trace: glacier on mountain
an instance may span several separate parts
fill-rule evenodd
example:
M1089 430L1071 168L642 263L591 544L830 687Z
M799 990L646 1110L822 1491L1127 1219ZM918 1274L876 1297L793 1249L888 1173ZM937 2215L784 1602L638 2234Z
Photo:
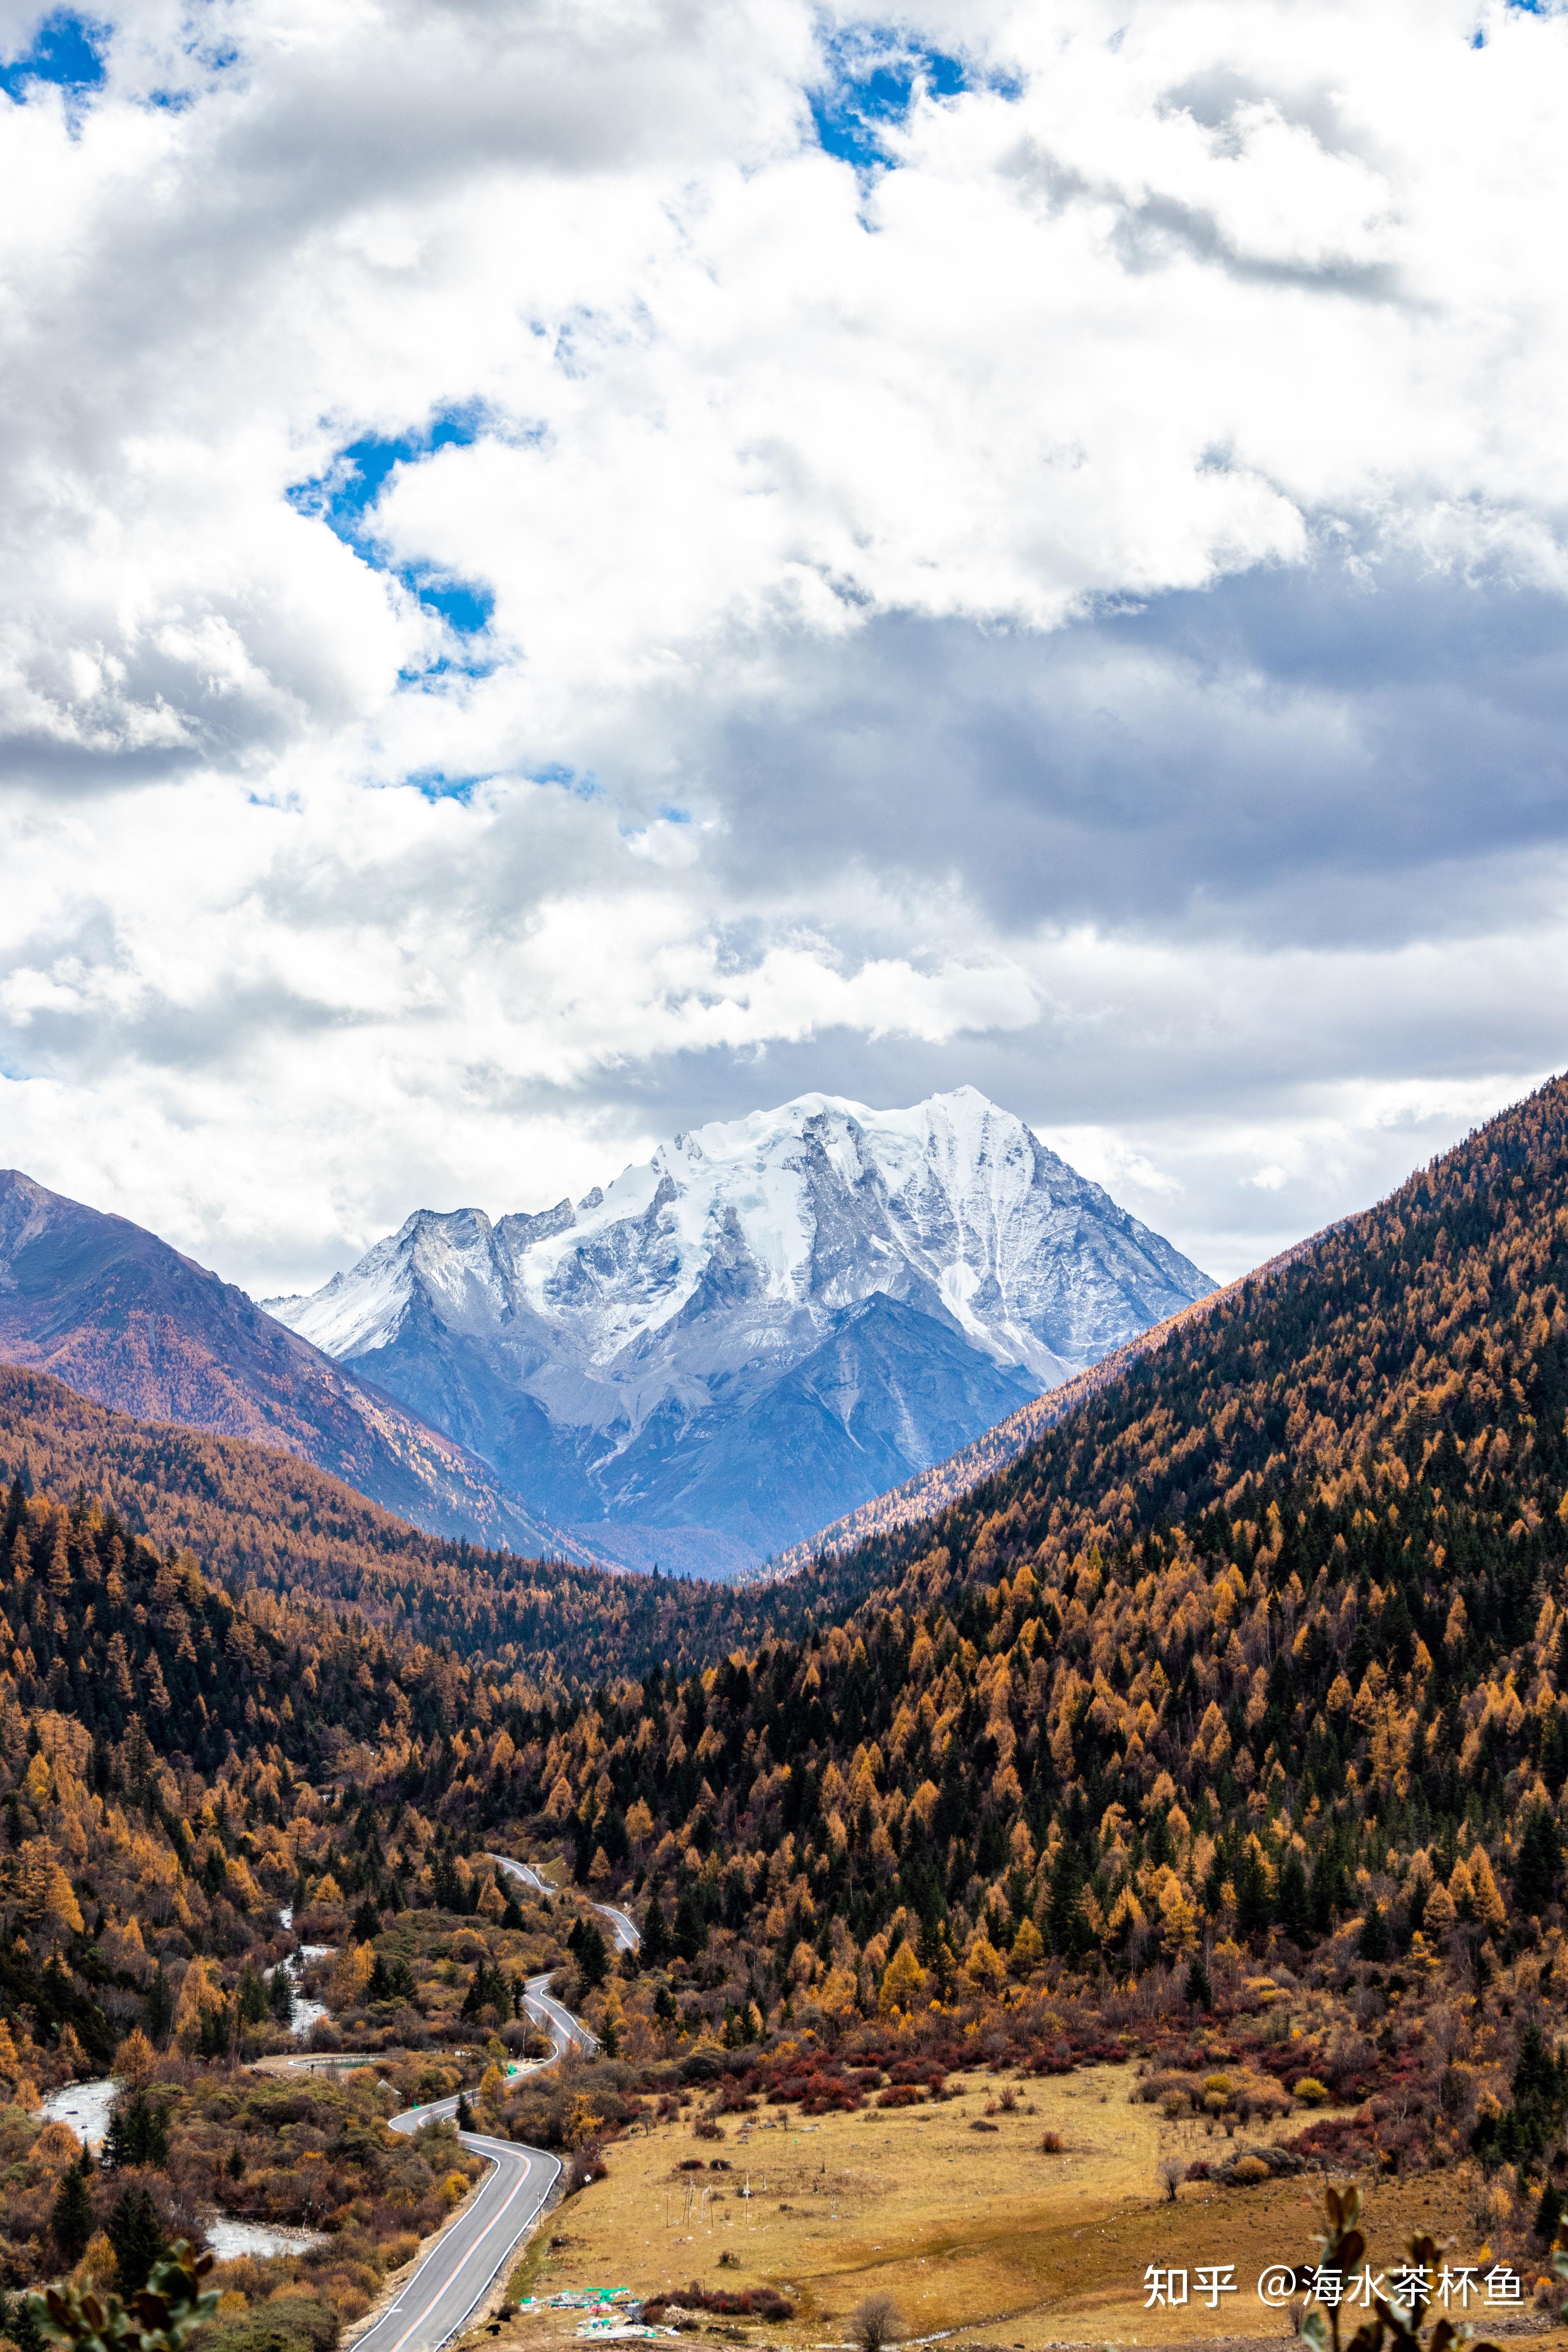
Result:
M601 1191L536 1214L420 1211L312 1296L265 1301L268 1311L483 1455L537 1508L627 1563L734 1573L963 1444L997 1419L1213 1286L1198 1268L1040 1143L1023 1122L967 1086L905 1109L880 1111L822 1094L678 1136Z

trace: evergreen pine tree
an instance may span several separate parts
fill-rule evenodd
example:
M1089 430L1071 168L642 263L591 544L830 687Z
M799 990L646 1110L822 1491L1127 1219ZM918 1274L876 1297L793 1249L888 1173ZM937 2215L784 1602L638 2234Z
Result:
M159 2211L147 2189L140 2186L125 2189L111 2210L105 2227L116 2257L121 2294L132 2296L146 2284L149 2274L164 2252L165 2241Z
M1243 1851L1235 1872L1237 1935L1244 1939L1261 1934L1268 1926L1271 1905L1267 1878L1262 1863L1249 1843Z
M664 1963L669 1949L668 1925L663 1910L658 1882L650 1889L644 1918L641 1945L642 1958L648 1967L657 1968Z
M268 1995L264 1979L247 1958L242 1969L238 1991L238 2011L241 2021L247 2024L260 2024L268 2017Z
M50 2230L56 2243L68 2266L79 2261L93 2232L94 2218L86 2177L86 2154L79 2163L72 2164L61 2177L50 2213Z
M174 2018L175 2004L174 1991L160 1962L144 2000L147 2033L156 2048L165 2042Z
M166 2162L169 2152L168 2128L162 2108L140 2088L128 2097L121 2096L112 2111L100 2156L105 2170L139 2167L159 2168Z
M1201 2008L1206 2011L1212 2009L1213 1999L1212 1985L1202 1957L1194 1952L1190 1963L1184 1985L1184 1996L1189 2004Z
M1357 1950L1360 1958L1370 1962L1380 1963L1388 1960L1391 1947L1387 1923L1380 1904L1374 1899L1370 1905L1363 1918L1357 1940Z
M1279 1926L1295 1943L1303 1944L1311 1937L1312 1927L1306 1873L1300 1855L1293 1849L1287 1853L1280 1868L1276 1894L1275 1913Z
M471 2132L474 2127L473 2113L466 2093L460 2091L458 2096L456 2110L456 2122L458 2132Z
M1555 1897L1563 1864L1562 1845L1552 1816L1545 1805L1536 1805L1527 1816L1520 1843L1514 1869L1514 1891L1520 1911L1527 1917L1543 1913Z
M1520 2041L1511 2084L1515 2103L1535 2100L1547 2108L1554 2107L1559 2097L1560 2079L1558 2065L1547 2049L1540 2026L1532 2021L1526 2025Z
M1317 1934L1326 1936L1332 1928L1334 1914L1343 1904L1343 1872L1337 1854L1331 1847L1319 1852L1314 1865L1310 1883L1309 1902L1312 1927Z
M1047 1919L1047 1937L1055 1952L1068 1958L1079 1957L1089 1942L1089 1929L1081 1906L1082 1868L1074 1848L1064 1845L1052 1876Z
M1549 1717L1542 1738L1539 1763L1542 1776L1552 1794L1556 1797L1568 1779L1568 1716L1560 1706Z
M708 1937L708 1924L690 1888L683 1888L678 1898L674 1926L674 1947L680 1958L694 1963L704 1948Z
M292 2020L295 1991L292 1976L287 1962L279 1962L268 1978L268 2006L275 2021L286 2029Z

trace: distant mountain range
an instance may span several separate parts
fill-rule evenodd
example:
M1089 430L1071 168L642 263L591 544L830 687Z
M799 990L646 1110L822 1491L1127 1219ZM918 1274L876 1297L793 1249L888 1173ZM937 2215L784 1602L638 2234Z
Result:
M279 1447L325 1470L393 1512L427 1530L531 1553L580 1552L513 1496L488 1464L258 1309L250 1297L130 1221L80 1205L12 1171L0 1171L0 1360L47 1372L79 1393L122 1412Z
M266 1300L267 1312L480 1457L530 1506L601 1557L721 1576L741 1571L950 1454L1024 1403L1214 1287L1196 1266L1042 1145L1022 1121L965 1087L908 1109L885 1111L820 1095L677 1137L609 1186L534 1215L422 1211L314 1295Z

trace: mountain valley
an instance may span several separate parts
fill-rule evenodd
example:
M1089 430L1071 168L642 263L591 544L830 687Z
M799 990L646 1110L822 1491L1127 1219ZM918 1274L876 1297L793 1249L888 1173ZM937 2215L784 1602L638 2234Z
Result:
M747 2162L791 2188L755 2238L721 2215L724 2283L681 2287L680 2326L700 2338L756 2315L791 2352L849 2327L857 2298L918 2265L921 2317L1040 2346L1058 2335L1082 2259L1061 2216L1084 2193L1140 2265L1239 2241L1309 2257L1301 2174L1360 2180L1377 2262L1438 2220L1465 2263L1502 2269L1516 2304L1561 2296L1547 2263L1568 2179L1568 1082L1553 1082L1377 1205L1163 1323L978 1481L772 1582L726 1587L487 1553L412 1529L289 1452L111 1412L37 1370L0 1375L0 2086L12 2191L0 2242L0 2289L56 2278L75 2296L133 2284L136 2251L224 2215L304 2232L280 2252L219 2263L222 2306L193 2352L328 2352L467 2194L488 2136L558 2152L575 2207L529 2254L527 2293L580 2294L618 2257L655 2319L672 2305L666 2186ZM963 2167L974 2132L996 2135L972 2175L1007 2211L978 2257L948 2263L952 2212L914 2199L919 2166ZM539 2044L523 1997L529 1970L586 2020L600 2046L548 2078L514 2070ZM39 2097L111 2068L116 2142L97 2168ZM311 2063L368 2059L335 2084L293 2079L289 1963L310 1972ZM385 2116L462 2088L474 2131L399 2142ZM877 2199L875 2243L812 2207L806 2158L843 2199ZM518 2284L494 2330L521 2352L557 2339ZM594 1904L628 1914L641 1944L616 1958ZM1109 2170L1094 2116L1133 2104ZM520 1890L495 1855L528 1857L552 1890ZM1139 2301L1103 2247L1094 2292ZM825 2125L792 2170L784 2126ZM1155 2312L1139 2340L1182 2336Z

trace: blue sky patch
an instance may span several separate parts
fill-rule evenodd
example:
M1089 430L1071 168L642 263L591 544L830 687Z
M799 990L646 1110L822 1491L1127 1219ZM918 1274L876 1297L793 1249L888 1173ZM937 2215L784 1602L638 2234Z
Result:
M468 807L476 790L491 780L488 772L452 776L440 770L420 771L408 776L406 782L429 801L454 800Z
M428 564L393 565L386 562L369 520L383 490L397 465L420 463L446 446L469 446L478 436L482 419L473 411L453 411L438 416L424 435L369 436L342 448L324 475L290 487L285 494L297 510L318 517L367 564L401 580L427 609L438 614L458 635L476 636L487 628L493 614L494 593L482 583L465 581ZM418 675L425 677L454 667L443 661ZM464 674L481 674L482 668L464 664Z
M47 83L76 92L99 87L105 78L101 51L107 45L110 28L100 21L61 11L44 17L26 53L0 66L0 85L13 100L25 100L28 84Z
M374 506L395 467L401 463L416 463L447 446L469 446L478 436L482 420L473 410L458 410L439 415L425 435L368 436L341 449L326 474L290 488L286 495L300 510L320 515L347 542L359 547L364 513Z
M825 44L830 78L811 95L810 103L819 142L826 152L865 171L887 165L889 159L881 133L905 121L920 83L939 98L955 97L971 86L963 63L950 54L912 43L897 35L862 32L852 37L834 37Z
M421 568L405 568L400 575L427 608L440 614L456 632L466 636L485 630L493 615L494 593L483 584L465 582L445 574L429 572Z

